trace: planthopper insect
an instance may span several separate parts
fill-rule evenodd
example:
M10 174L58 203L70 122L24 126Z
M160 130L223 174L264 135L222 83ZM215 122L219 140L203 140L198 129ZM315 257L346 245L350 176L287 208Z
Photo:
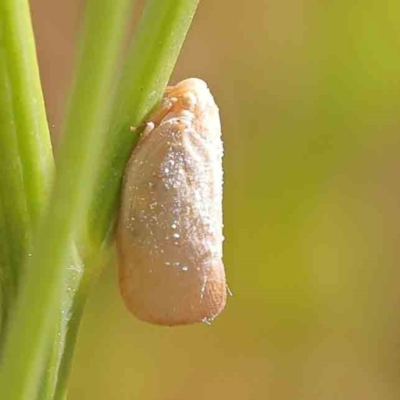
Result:
M140 319L151 323L170 326L212 321L223 309L226 303L227 291L222 255L223 232L222 213L222 191L223 179L222 164L223 148L218 108L205 82L199 79L191 78L166 89L162 102L151 116L137 146L133 151L125 172L117 230L118 269L120 290L125 303L129 310Z

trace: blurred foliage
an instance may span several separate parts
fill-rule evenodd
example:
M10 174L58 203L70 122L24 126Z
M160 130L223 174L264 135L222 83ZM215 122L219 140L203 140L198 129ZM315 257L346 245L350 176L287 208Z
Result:
M173 77L173 82L191 76L201 77L208 82L221 109L226 152L225 163L225 259L229 285L234 294L225 311L212 325L170 329L155 327L134 320L124 308L117 290L114 268L110 265L93 291L83 322L68 400L95 399L197 400L204 399L333 399L394 400L400 397L397 375L400 329L397 313L400 293L398 203L400 199L397 177L399 167L400 45L400 4L397 0L352 2L340 0L334 2L259 0L241 2L204 0L200 6ZM65 2L63 12L56 11L50 0L32 0L44 84L51 122L56 132L62 103L59 97L67 76L78 1Z

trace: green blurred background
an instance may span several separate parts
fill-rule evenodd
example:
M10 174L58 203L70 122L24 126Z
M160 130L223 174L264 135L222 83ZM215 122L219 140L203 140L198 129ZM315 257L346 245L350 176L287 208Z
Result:
M400 4L398 0L329 1L303 0L202 0L172 79L173 83L191 76L201 77L208 82L221 110L225 148L225 261L229 285L234 294L223 313L211 327L203 325L171 329L156 327L135 320L125 309L118 292L114 266L108 265L92 292L81 329L68 400L144 399L149 400L254 399L295 400L394 400L400 398L400 309L399 184L398 180L400 143ZM55 140L60 127L65 97L70 81L75 37L82 7L79 1L31 0L48 115Z

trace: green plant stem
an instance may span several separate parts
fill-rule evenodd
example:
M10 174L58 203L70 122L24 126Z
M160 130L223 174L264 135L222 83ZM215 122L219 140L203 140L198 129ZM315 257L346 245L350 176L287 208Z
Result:
M185 1L149 2L145 11L134 40L120 83L108 136L99 170L99 186L105 191L95 192L95 199L97 195L105 196L105 203L97 197L100 214L104 219L103 232L97 235L88 235L88 231L84 232L82 241L87 249L98 250L89 254L85 253L85 266L81 282L73 299L70 312L73 317L68 325L64 354L60 367L59 380L56 391L55 399L64 399L67 381L81 314L88 289L100 269L101 259L108 258L108 246L103 246L104 235L114 216L120 180L123 174L125 164L135 138L130 129L131 124L141 122L161 97L172 70L185 37L197 5L197 1Z
M7 225L4 213L4 210L2 202L2 196L0 196L0 350L3 345L4 336L3 332L5 332L7 322L11 307L11 303L15 296L15 281L10 265L9 248L8 244Z
M106 129L113 99L113 82L119 47L130 10L131 0L89 0L83 37L80 61L65 128L64 140L60 155L57 178L35 243L33 255L29 261L15 312L10 327L4 351L0 382L3 397L9 400L31 400L36 397L43 371L43 364L59 318L60 308L60 295L63 291L63 283L66 279L68 258L71 242L79 233L79 228L87 207L106 135Z
M3 368L0 372L0 384L2 395L9 400L33 399L38 392L40 378L50 381L42 386L44 398L63 398L80 317L90 284L99 269L98 256L104 239L112 224L117 204L119 188L125 165L137 136L131 133L130 127L139 125L161 98L197 6L198 0L182 0L148 1L120 83L111 123L107 120L113 99L112 73L118 48L129 7L128 0L90 0L83 43L82 55L65 130L65 141L61 152L57 179L35 245L35 252L28 265L26 277L3 357ZM84 267L79 257L71 256L71 242L77 237L84 238L78 252L83 255ZM50 361L51 374L42 375L46 360ZM63 292L63 283L67 282L66 292L73 293L64 297L61 306L60 301ZM59 343L53 343L57 326L61 338ZM91 202L90 214L85 213L90 198ZM96 182L96 167L100 173ZM93 196L93 181L97 186ZM70 315L61 315L66 310ZM80 224L85 227L81 233Z
M126 163L134 145L138 138L138 133L134 134L129 127L138 127L145 119L161 98L171 74L198 4L198 0L148 0L133 41L129 55L120 81L117 99L114 109L112 122L109 128L110 135L107 142L107 147L104 151L97 184L87 221L86 234L91 241L97 244L102 242L112 226L118 204L118 198L120 186Z
M53 400L57 399L56 394L59 391L60 383L65 382L69 374L69 363L67 359L71 358L80 321L89 287L90 278L89 274L84 274L84 264L74 246L70 252L70 261L67 266L66 277L62 290L59 295L59 301L61 305L61 309L59 314L58 323L53 332L53 340L49 342L48 359L43 379L41 379L41 384L38 398L41 400ZM59 398L64 399L64 397Z
M18 143L19 159L23 176L24 192L28 199L27 208L34 228L43 210L44 203L47 198L53 164L51 144L39 74L33 32L30 17L28 0L2 0L0 4L1 34L1 46L4 50L3 61L9 77L10 108L12 108L14 125Z
M0 323L3 333L7 318L13 307L14 300L19 284L19 277L23 274L22 267L32 248L32 239L47 198L53 169L52 151L36 57L34 40L29 10L28 0L1 0L0 5L0 147L1 151L0 164L0 194L3 219L3 243L0 264L1 271L0 288L0 301L3 305L2 319Z
M93 255L87 263L84 273L79 283L79 286L73 295L73 300L70 309L70 315L73 316L68 323L65 338L65 346L63 354L62 361L59 365L59 369L58 380L52 400L64 400L66 394L69 375L71 366L81 318L91 285L95 282L102 266L111 262L111 257L112 253L107 249L100 249L97 255ZM92 273L87 272L92 270Z
M4 250L2 257L2 272L4 276L2 284L2 301L8 304L4 317L3 323L6 324L17 290L18 275L21 271L21 266L27 253L31 250L32 240L32 233L30 217L27 206L27 197L24 191L24 184L23 171L19 152L12 97L9 74L4 61L4 51L0 51L0 77L1 81L0 98L0 147L3 153L0 158L1 172L0 192L3 222Z
M99 194L104 196L106 209L102 208L102 200L98 203L101 214L105 219L104 230L94 237L86 231L83 237L83 241L89 249L104 249L99 253L85 256L85 268L83 274L82 281L90 284L81 284L77 290L71 310L73 324L69 324L64 356L60 368L59 381L57 386L56 399L62 399L64 395L79 324L79 318L85 301L88 288L99 270L100 261L108 252L108 246L103 246L104 235L114 216L120 180L135 137L130 130L131 121L141 122L161 97L172 70L185 37L197 5L197 1L183 1L149 2L145 11L137 32L119 85L119 89L105 149L99 169L99 187L106 189ZM117 151L120 157L115 157Z

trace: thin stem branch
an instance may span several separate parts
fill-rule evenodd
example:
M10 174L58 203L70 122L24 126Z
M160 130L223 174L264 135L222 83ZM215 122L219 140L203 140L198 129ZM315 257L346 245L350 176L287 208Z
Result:
M4 67L7 71L9 80L10 107L13 113L13 122L15 129L22 174L25 194L28 199L27 208L33 224L36 224L43 210L43 205L47 198L53 164L51 144L39 74L33 32L30 17L28 0L2 0L0 4L1 32L1 46L4 50L3 59Z
M135 137L130 130L130 125L142 120L158 101L162 94L174 66L197 5L198 0L168 1L163 2L149 1L135 36L127 62L120 81L111 124L108 130L109 133L99 170L98 188L103 188L100 194L96 191L94 197L94 203L99 205L100 216L106 221L102 226L104 230L97 235L92 235L97 228L93 226L94 230L85 230L81 241L84 245L85 266L81 282L75 293L70 312L73 317L68 325L64 357L61 363L56 398L61 400L64 395L69 369L79 325L79 320L90 284L99 271L101 264L100 259L107 258L109 246L102 246L106 230L109 228L114 216L120 180ZM97 218L93 221L91 212L87 221L98 223ZM101 199L96 197L99 195L105 196Z
M112 123L109 128L110 135L102 159L97 186L93 196L90 211L87 222L86 235L94 244L102 243L105 237L110 231L118 204L119 190L126 163L134 145L138 138L138 134L132 133L130 127L140 125L148 115L161 98L177 59L181 48L189 28L199 0L148 0L138 28L135 34L130 53L123 72L118 91L118 100L115 104Z
M65 127L64 141L61 149L58 175L35 243L33 256L29 261L15 312L11 323L3 357L3 366L0 376L0 385L3 397L9 400L30 400L36 397L43 369L43 361L47 356L48 348L59 319L60 307L60 296L63 292L63 283L66 277L68 259L72 241L79 233L79 227L85 214L101 155L101 150L106 139L106 129L113 99L113 84L120 43L130 11L131 0L89 0L85 28L83 34L80 63L70 104L70 108Z
M0 165L0 195L4 227L3 232L4 240L0 263L1 267L0 291L1 303L6 304L3 308L2 328L5 328L6 318L11 312L19 284L19 277L23 274L22 267L32 248L32 238L37 226L40 215L46 202L53 169L52 152L36 56L34 40L29 10L28 0L1 0L0 5L0 146L1 150Z

